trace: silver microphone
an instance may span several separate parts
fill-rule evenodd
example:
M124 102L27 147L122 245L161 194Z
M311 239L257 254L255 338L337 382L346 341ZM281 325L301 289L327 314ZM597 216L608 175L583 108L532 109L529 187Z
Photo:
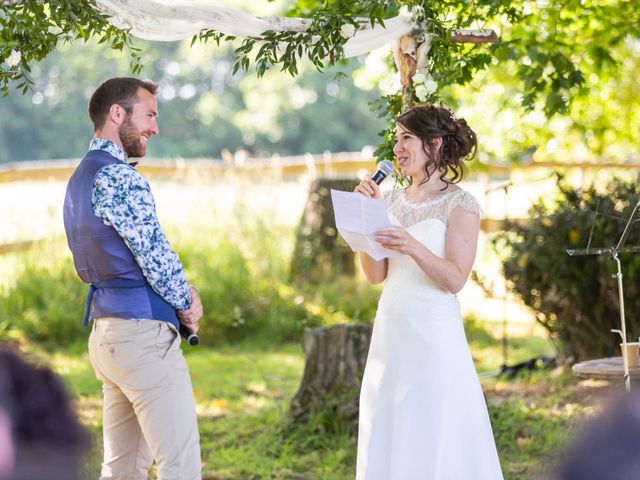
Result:
M372 180L378 185L380 185L384 179L388 176L394 171L394 167L393 163L389 160L383 160L378 164L378 168L374 174L373 173Z

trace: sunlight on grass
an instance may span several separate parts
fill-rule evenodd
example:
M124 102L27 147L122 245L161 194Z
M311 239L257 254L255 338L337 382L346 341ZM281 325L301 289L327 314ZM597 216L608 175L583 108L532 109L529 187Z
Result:
M78 396L76 406L79 417L83 424L89 427L100 428L102 427L102 400L101 396Z
M228 408L228 401L223 398L213 398L209 400L204 399L196 401L196 409L198 417L207 418L217 418L226 415ZM198 397L196 394L196 400Z
M224 480L248 478L352 480L355 466L356 437L348 432L321 436L309 426L292 426L287 419L288 403L298 388L304 364L301 347L297 345L264 346L251 341L214 349L205 347L184 348L192 376L200 429L205 478ZM549 371L519 375L515 380L485 378L482 382L487 399L506 480L533 479L556 461L573 434L576 425L599 410L595 393L608 390L608 382L576 381L565 367ZM88 477L97 477L101 455L101 397L100 384L95 378L83 345L75 345L66 352L47 353L37 348L30 353L39 362L49 365L62 375L76 394L78 413L93 435L95 448L85 467ZM487 337L482 337L478 351L480 355L488 348L496 348ZM522 341L522 352L530 356L535 352L526 352L528 342Z

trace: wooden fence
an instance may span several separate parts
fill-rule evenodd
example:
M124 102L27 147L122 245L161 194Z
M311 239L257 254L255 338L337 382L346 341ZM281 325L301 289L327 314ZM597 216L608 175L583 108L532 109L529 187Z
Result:
M147 177L179 177L187 171L196 171L216 175L228 173L239 174L260 174L268 172L284 176L298 176L303 174L320 175L338 175L353 174L360 170L371 171L375 170L375 160L369 153L349 152L333 154L328 152L320 155L307 154L300 156L254 158L234 157L224 160L204 159L200 158L192 159L152 160L143 160L137 168ZM585 177L587 172L606 170L640 171L640 159L626 162L616 162L603 160L598 162L532 162L518 165L477 163L474 167L474 174L491 177L510 175L515 172L550 171L564 171L575 170L579 172L581 177ZM0 183L30 180L67 180L80 159L29 161L0 164Z
M236 155L224 160L201 159L145 160L137 167L144 176L151 178L181 178L188 174L195 174L215 178L229 174L238 175L275 175L283 177L294 177L306 174L313 178L317 176L332 175L338 176L353 175L360 171L371 172L375 170L375 161L369 152L358 152L333 154L328 152L320 155L307 155L284 157L274 156L266 158L248 158ZM597 175L601 170L632 171L637 175L640 170L640 162L636 160L623 163L606 161L565 163L555 162L534 162L520 165L478 164L473 167L485 196L481 201L485 206L488 193L504 188L506 193L508 188L515 184L510 180L515 172L525 172L529 174L538 171L548 176L550 171L577 171L581 182L586 183L588 175ZM0 165L0 183L24 181L44 181L48 180L67 181L78 163L79 159L45 161L19 162ZM483 218L481 224L482 231L489 233L500 231L504 228L504 220L496 218ZM0 245L0 254L27 249L41 240L34 240ZM498 177L504 182L497 186L492 186L491 179ZM522 223L525 219L512 219Z

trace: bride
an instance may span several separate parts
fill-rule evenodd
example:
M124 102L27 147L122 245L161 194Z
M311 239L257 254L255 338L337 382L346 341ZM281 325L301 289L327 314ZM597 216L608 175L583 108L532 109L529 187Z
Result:
M410 179L410 186L381 194L377 185L367 176L354 190L369 198L382 198L396 227L376 233L375 240L382 245L403 255L378 261L363 253L360 258L367 279L375 284L385 281L377 312L361 390L357 466L357 480L502 480L502 475L485 402L466 340L456 293L462 289L470 273L476 253L481 208L473 196L455 185L464 173L463 161L474 156L477 148L476 136L464 119L455 119L447 109L430 105L414 107L397 118L396 141L393 151L402 174Z

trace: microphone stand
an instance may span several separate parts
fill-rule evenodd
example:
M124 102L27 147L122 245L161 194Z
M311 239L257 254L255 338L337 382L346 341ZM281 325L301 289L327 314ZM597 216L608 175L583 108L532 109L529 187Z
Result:
M629 367L627 353L627 346L626 323L624 304L623 285L623 277L619 255L622 253L640 253L640 247L623 247L630 233L632 224L636 216L640 211L640 202L638 202L634 208L627 222L624 230L617 244L610 248L589 248L591 239L590 238L586 249L565 249L569 256L580 256L609 254L616 263L617 273L612 276L617 279L620 311L620 321L621 327L620 332L622 339L622 354L624 370L624 378L626 390L630 392L630 382ZM595 219L598 213L597 206L593 221L595 224ZM593 233L593 223L591 231Z

